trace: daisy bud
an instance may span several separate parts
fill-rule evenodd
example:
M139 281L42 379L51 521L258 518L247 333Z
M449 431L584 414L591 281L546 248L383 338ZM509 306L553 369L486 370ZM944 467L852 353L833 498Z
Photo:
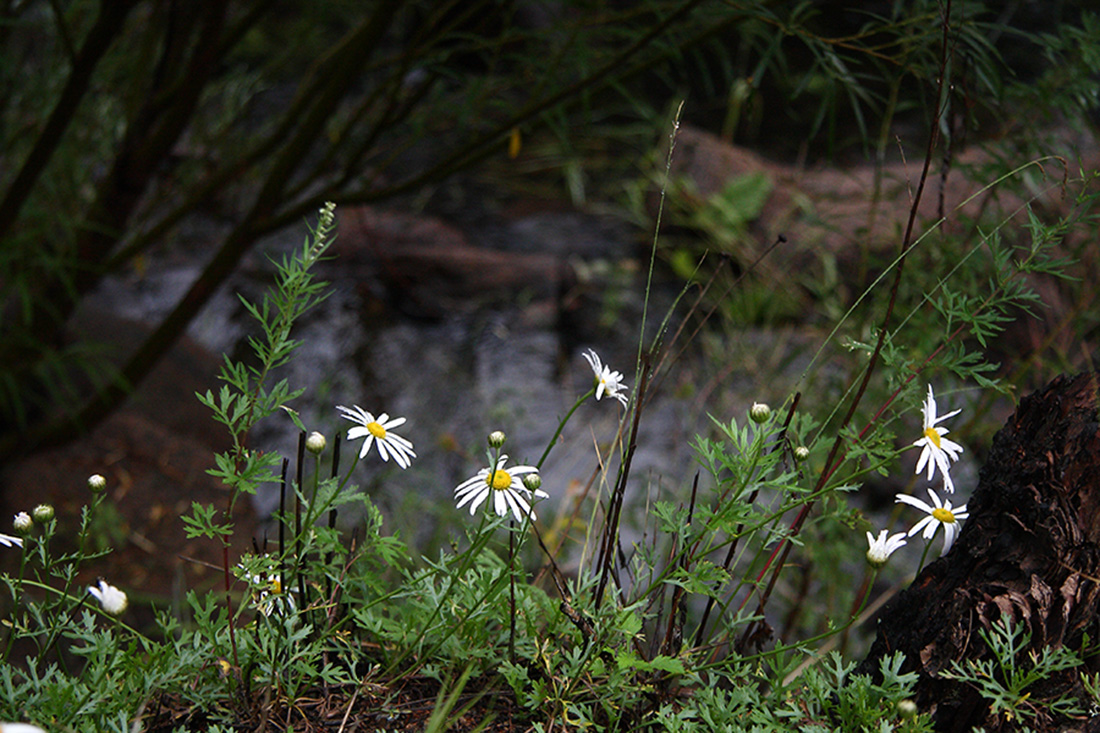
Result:
M128 605L128 600L126 594L116 587L109 584L104 580L99 579L97 586L88 587L88 593L97 599L106 613L117 616L124 612Z
M496 449L502 447L506 440L506 436L504 432L500 431L491 432L487 438L489 447Z
M912 719L919 713L916 703L912 700L907 698L898 702L896 707L898 715L903 719Z
M29 533L34 525L31 516L26 512L21 512L16 514L13 521L14 530L19 534L24 535Z
M541 476L537 473L529 473L523 476L522 483L527 490L533 493L540 489L541 485Z
M770 416L771 412L770 408L767 404L754 402L749 412L749 416L754 422L761 423L765 422Z
M53 519L55 514L54 509L50 504L40 504L34 508L32 516L35 522L45 523Z
M809 457L810 453L809 449L805 446L798 446L794 448L793 453L795 459L800 462L805 461Z
M106 486L106 480L102 475L96 474L88 478L87 483L90 490L96 493L102 492Z
M317 431L313 431L309 435L306 440L305 446L306 450L315 455L320 455L324 450L326 446L326 439L324 435Z

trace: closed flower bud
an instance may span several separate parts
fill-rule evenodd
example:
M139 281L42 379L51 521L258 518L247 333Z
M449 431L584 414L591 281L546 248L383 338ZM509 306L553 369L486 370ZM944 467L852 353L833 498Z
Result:
M29 533L34 525L31 516L26 512L20 512L14 516L13 524L14 530L19 534L24 535Z
M770 407L764 403L756 403L754 402L750 409L749 414L750 417L754 422L761 423L765 422L770 416L771 412Z
M540 489L541 485L541 476L537 473L529 473L523 476L522 482L525 488L529 491L533 493Z
M805 446L798 446L794 448L793 453L795 459L800 462L805 461L809 457L810 453L809 449Z
M496 449L502 447L506 440L506 436L504 432L500 431L491 432L487 438L489 447Z
M54 509L50 504L40 504L34 508L32 515L35 522L45 523L53 519L55 514Z
M904 719L912 719L919 713L918 708L915 702L910 699L903 699L897 703L896 708L899 716Z
M321 454L324 450L327 444L325 436L319 432L313 431L308 436L305 444L306 450L315 455Z
M96 474L89 477L87 483L90 490L96 493L102 492L106 487L106 480L102 475Z

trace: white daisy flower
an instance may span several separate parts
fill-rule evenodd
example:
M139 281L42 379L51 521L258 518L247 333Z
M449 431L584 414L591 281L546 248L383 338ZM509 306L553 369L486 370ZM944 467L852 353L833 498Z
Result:
M868 531L866 534L869 546L866 556L868 563L874 568L881 568L893 552L906 544L906 533L896 533L888 537L888 530L880 530L877 538Z
M623 376L620 372L612 370L604 364L593 350L589 349L582 354L589 363L595 375L597 384L595 397L599 401L605 393L609 396L621 402L625 407L628 403L627 388L622 382Z
M99 579L96 586L88 587L88 593L98 600L101 606L106 613L117 616L124 612L128 605L128 600L126 594L118 588L109 584L104 579Z
M944 527L945 534L942 554L946 554L951 547L959 531L959 521L968 518L967 508L965 504L953 508L949 499L942 502L937 494L929 487L928 492L933 501L933 506L911 496L898 494L896 501L915 507L929 514L915 524L908 532L909 538L923 530L923 537L927 540L931 539L940 525Z
M536 474L538 469L533 466L514 466L505 470L508 455L501 455L498 460L495 469L481 469L476 475L457 486L455 490L458 509L470 501L470 515L474 514L478 508L491 494L494 498L493 507L498 516L506 516L510 509L517 521L522 522L524 516L529 515L534 521L535 515L531 508L531 501L536 498L548 498L548 494L536 488L532 492L523 481L524 474Z
M351 408L337 406L343 417L359 424L348 431L348 440L354 440L360 438L366 438L359 454L360 459L365 457L373 444L377 441L378 452L384 461L388 461L391 455L403 470L411 465L411 459L416 457L412 443L390 431L406 423L406 417L390 419L387 413L383 413L377 417L357 406Z
M943 475L945 490L953 494L954 486L949 471L952 462L956 461L963 450L962 446L942 437L950 431L942 427L937 427L938 423L957 414L962 410L956 410L937 418L937 408L931 384L929 385L927 398L922 408L924 429L922 438L912 444L923 448L914 472L919 474L927 464L927 479L931 480L937 467Z

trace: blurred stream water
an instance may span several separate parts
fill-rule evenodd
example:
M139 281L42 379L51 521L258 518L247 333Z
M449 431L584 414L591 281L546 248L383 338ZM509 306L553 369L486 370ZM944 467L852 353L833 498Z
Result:
M581 353L591 347L633 387L646 267L627 229L596 216L570 213L520 218L466 234L470 240L506 252L547 252L569 260L576 270L603 272L588 284L588 304L580 310L580 327L563 329L551 302L513 301L506 293L478 302L454 304L435 318L410 317L378 307L382 285L340 256L317 267L317 277L330 283L331 295L300 321L294 335L301 343L291 362L275 376L307 390L294 404L307 428L319 430L330 439L352 425L338 416L336 405L359 405L369 411L408 418L397 432L414 443L418 459L405 471L371 453L356 467L353 480L365 489L399 529L428 538L440 520L454 520L453 488L485 465L486 435L500 429L509 436L504 449L512 463L536 463L569 408L592 386L593 373ZM688 444L705 416L700 404L676 395L671 378L655 388L643 415L627 500L641 512L649 500L685 489L696 469ZM293 229L263 242L189 327L188 335L212 353L247 358L247 337L258 332L238 300L238 293L257 303L273 281L274 269L268 258L277 259L302 243L304 233ZM609 454L623 410L617 401L590 399L577 410L543 465L543 488L552 496L539 511L552 515L564 499L587 485L601 460L609 465L608 481L614 481L618 456ZM137 321L152 322L165 314L197 276L203 263L192 258L171 258L152 264L140 278L130 275L111 279L96 294L94 305ZM277 414L261 422L251 435L251 446L295 458L298 433L289 418ZM648 331L651 336L676 296L675 286L661 285L652 292ZM278 507L278 489L270 485L254 498L255 511L265 517ZM345 444L340 465L346 470L360 444ZM615 312L604 328L590 322L606 317L613 299ZM606 273L618 273L612 285Z

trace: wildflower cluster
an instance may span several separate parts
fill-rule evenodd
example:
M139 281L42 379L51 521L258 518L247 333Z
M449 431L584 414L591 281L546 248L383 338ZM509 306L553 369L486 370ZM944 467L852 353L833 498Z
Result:
M492 496L491 506L496 515L503 517L510 513L517 522L537 518L531 506L536 500L550 497L542 489L538 466L530 465L507 466L508 455L498 453L507 438L502 431L494 431L486 438L490 449L498 452L497 457L489 456L489 467L481 469L472 477L460 483L454 490L457 509L468 505L471 516ZM360 459L365 458L375 443L382 459L387 462L391 456L402 469L408 468L416 456L412 442L391 431L407 423L405 417L391 418L384 412L377 417L356 405L351 407L337 406L341 416L357 424L346 433L349 440L365 439L358 454ZM599 401L605 394L626 406L629 400L622 374L609 368L592 349L582 354L592 368L595 380L594 395ZM310 436L306 447L318 454L324 447L323 437L315 433ZM309 448L311 442L316 448Z
M966 504L954 506L948 497L942 500L935 490L927 488L932 504L905 494L898 494L895 501L921 510L926 514L905 533L897 533L887 538L888 530L882 530L877 538L868 531L867 536L869 547L867 554L868 563L875 568L881 567L892 553L905 544L907 538L920 533L925 540L931 540L942 525L944 529L943 553L949 551L959 532L959 521L968 517ZM944 492L954 494L955 486L950 474L951 465L959 458L963 450L962 446L944 437L950 431L939 423L960 413L959 408L940 416L932 388L929 384L927 396L922 406L923 428L922 437L911 445L922 449L914 473L919 474L927 468L926 480L932 480L938 470L942 478Z

